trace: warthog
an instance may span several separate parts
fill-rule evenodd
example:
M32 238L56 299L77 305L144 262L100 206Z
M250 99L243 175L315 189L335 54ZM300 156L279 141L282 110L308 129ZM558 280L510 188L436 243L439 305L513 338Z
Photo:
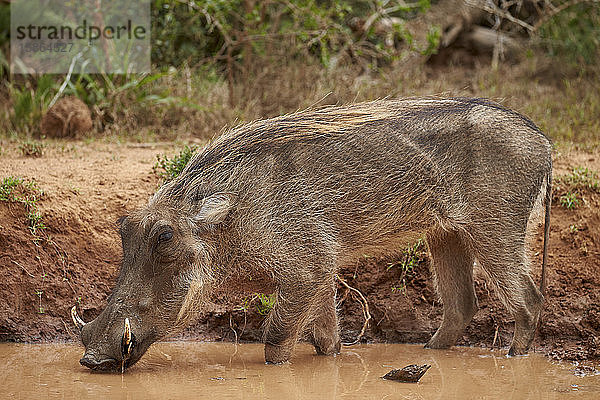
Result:
M509 355L526 353L532 341L544 299L532 280L526 250L526 232L535 210L546 204L544 259L545 266L552 169L550 141L528 118L485 99L456 98L388 100L305 111L244 125L227 132L198 152L176 179L162 186L144 207L119 220L123 252L122 268L105 310L87 325L73 313L86 349L81 364L93 369L116 370L134 365L153 342L184 328L216 291L274 290L277 302L264 323L265 361L278 364L288 360L298 339L305 333L319 354L330 355L341 351L335 300L335 274L340 266L354 262L361 255L395 254L409 242L424 235L431 254L435 284L443 304L443 322L426 347L443 349L453 345L478 308L472 277L475 260L487 274L516 322Z

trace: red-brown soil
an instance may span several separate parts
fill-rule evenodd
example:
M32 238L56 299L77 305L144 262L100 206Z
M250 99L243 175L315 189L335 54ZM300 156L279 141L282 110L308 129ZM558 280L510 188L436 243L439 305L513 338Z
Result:
M157 154L176 152L173 144L114 144L98 141L91 142L50 143L44 156L38 159L22 157L15 144L3 144L0 167L0 178L13 175L35 180L44 193L39 202L46 228L36 242L28 227L23 204L0 202L0 341L21 341L28 342L78 340L72 333L69 309L79 303L84 320L90 321L101 311L119 268L120 243L115 225L117 218L142 205L157 188L159 181L152 169ZM548 285L544 315L534 346L535 350L561 359L600 359L600 194L586 189L582 203L574 211L561 207L558 200L565 188L558 188L554 196L549 252ZM397 266L387 267L398 260L366 257L343 269L340 274L346 282L361 291L367 299L373 319L363 339L369 341L426 342L440 322L442 309L432 286L427 257L424 253L414 271L406 275L406 289L401 291L401 270ZM210 340L259 340L262 317L252 305L245 311L233 310L241 299L228 303L213 304L194 326L187 329L180 337ZM460 344L493 347L507 347L512 333L512 321L491 287L476 268L476 288L480 309L460 340ZM364 320L362 308L356 296L340 285L338 295L343 339L351 342L359 333ZM565 174L578 165L600 171L600 153L565 150L555 156L555 176ZM536 281L540 276L542 234L540 229L532 241L533 271Z

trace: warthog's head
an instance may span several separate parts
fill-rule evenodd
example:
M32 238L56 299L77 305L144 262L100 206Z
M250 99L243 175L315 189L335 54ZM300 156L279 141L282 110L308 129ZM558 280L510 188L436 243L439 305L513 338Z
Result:
M174 207L172 203L161 199L157 194L147 207L119 220L123 251L123 261L119 276L106 308L96 319L86 324L78 316L74 307L72 311L72 317L81 334L81 339L86 349L79 363L94 370L121 371L137 362L153 342L184 327L214 282L214 256L223 224L234 201L230 194L217 193L203 198L184 207Z

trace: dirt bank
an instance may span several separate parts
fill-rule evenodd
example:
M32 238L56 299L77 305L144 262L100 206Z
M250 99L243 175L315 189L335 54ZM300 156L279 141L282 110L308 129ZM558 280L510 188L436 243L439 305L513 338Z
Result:
M173 153L173 145L110 144L98 142L51 143L42 158L24 158L15 145L5 143L0 159L0 177L17 176L35 180L44 193L37 202L46 226L36 239L30 231L24 204L0 202L0 323L0 341L56 341L73 339L68 311L75 304L79 304L84 320L91 320L101 311L118 270L120 255L120 244L114 221L143 203L157 188L158 180L151 170L158 153ZM535 350L560 358L573 359L600 359L600 194L588 189L581 189L578 207L570 210L560 205L560 198L568 192L564 185L556 190L552 210L552 224L550 240L547 301L542 323L535 344ZM433 291L426 254L417 252L414 258L414 268L405 273L398 263L402 259L379 259L366 256L341 271L341 277L367 297L373 319L364 337L367 341L426 342L440 322L442 309ZM211 340L259 340L261 316L253 303L245 310L232 311L243 299L235 299L231 302L217 301L198 322L183 333L181 337ZM459 344L492 347L507 347L512 333L512 322L494 292L477 269L476 288L480 309ZM357 298L340 285L338 293L343 338L353 341L363 325L363 312ZM564 175L577 165L600 171L600 153L564 150L556 154L555 176ZM539 281L542 243L540 230L532 242L534 276Z

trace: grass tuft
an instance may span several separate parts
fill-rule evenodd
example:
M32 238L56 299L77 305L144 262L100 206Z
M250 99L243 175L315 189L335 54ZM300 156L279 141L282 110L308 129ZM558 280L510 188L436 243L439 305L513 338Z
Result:
M37 158L42 156L44 152L46 145L42 142L31 140L27 140L19 143L19 148L24 156L29 157L33 157Z
M198 146L188 146L186 145L180 153L170 158L165 155L157 155L157 161L153 168L154 173L158 175L162 179L164 184L176 178L182 171L198 148Z
M560 176L555 179L556 184L556 192L559 194L558 199L560 205L570 210L575 209L585 202L585 195L586 191L592 191L600 194L600 180L597 172L584 167L579 166L572 169L571 173L566 175Z
M571 210L577 208L580 204L580 200L575 192L567 192L566 194L562 195L559 199L561 206Z
M38 207L37 202L43 193L38 187L36 182L32 180L26 180L20 177L9 176L4 178L0 184L0 201L4 201L10 203L19 203L23 204L27 213L28 226L33 236L38 238L38 232L47 228L43 221L43 216Z
M415 267L425 258L425 243L423 239L418 239L414 244L407 247L403 250L403 257L398 261L391 263L386 267L388 271L394 268L399 268L401 272L401 276L399 280L399 285L392 287L392 292L398 292L406 293L407 280L412 274Z
M559 177L557 181L572 190L578 190L589 189L600 193L600 182L599 177L597 172L584 167L579 166L574 168L570 174Z
M253 305L257 312L261 315L266 316L272 310L276 303L276 294L253 293L253 294L243 299L242 303L236 309L246 312L251 309Z

